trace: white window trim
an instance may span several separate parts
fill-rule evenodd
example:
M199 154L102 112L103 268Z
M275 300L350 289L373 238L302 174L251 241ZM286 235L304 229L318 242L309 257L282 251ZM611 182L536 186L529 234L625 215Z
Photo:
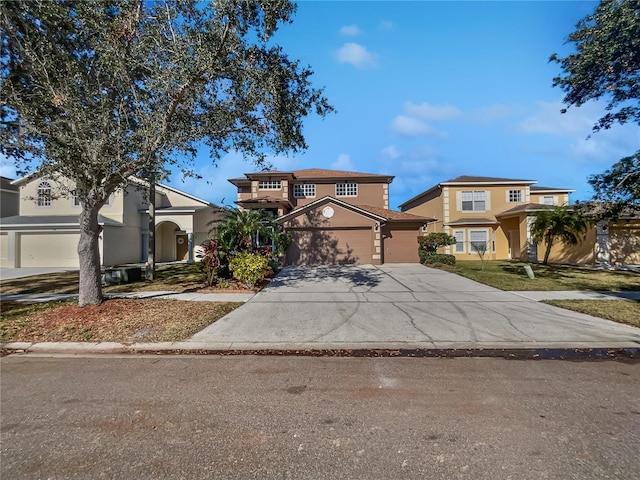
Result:
M306 183L302 184L294 184L293 187L294 194L294 198L316 198L316 184ZM308 194L304 191L308 188L304 187L309 187L313 194Z
M264 181L258 181L258 189L261 190L281 190L282 188L282 184L281 180L268 180Z
M490 193L485 190L461 190L459 192L460 198L459 211L464 212L485 212L490 210L489 203L489 197ZM462 198L464 193L468 193L466 192L471 192L472 200L472 209L464 209L463 206L464 202ZM476 209L476 203L482 200L475 200L476 193L482 193L484 197L483 201L484 203L484 209ZM465 201L468 202L468 200Z
M44 209L53 208L53 186L50 181L46 180L42 180L38 185L36 189L36 208L40 209L40 208ZM44 194L41 199L41 190L49 190L48 198L44 198ZM42 200L43 204L40 204Z
M542 204L547 205L556 205L557 203L556 197L551 195L546 195L542 197ZM551 201L551 203L546 203L545 199L550 199Z
M336 197L357 197L358 195L358 184L354 182L339 182L341 183L336 183L335 187ZM339 186L344 186L345 193L341 195L338 191ZM350 188L351 187L355 189L355 194L353 193L348 193Z
M506 192L506 197L507 202L512 203L520 203L522 202L524 197L524 193L522 189L508 189ZM516 195L520 198L516 200L512 199L512 193L514 194L514 198Z
M453 246L453 252L456 254L463 254L466 252L465 243L466 237L466 233L464 229L460 229L462 230L455 230L453 235L456 236L456 234L461 233L462 235L462 241L460 242L461 246L462 247L460 251L458 251L458 242L454 245ZM457 240L457 236L456 239Z
M487 252L493 252L491 241L491 237L487 229L468 229L469 247L469 254L477 255L477 253L473 247L473 243L471 239L472 237L472 233L477 232L483 232L485 236L485 242L487 246Z

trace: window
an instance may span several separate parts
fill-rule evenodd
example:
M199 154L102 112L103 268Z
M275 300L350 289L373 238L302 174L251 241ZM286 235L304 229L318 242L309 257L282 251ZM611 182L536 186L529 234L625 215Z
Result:
M461 191L462 206L462 211L485 211L485 191Z
M454 235L456 239L455 250L454 248L455 253L464 253L465 249L464 248L464 239L465 235L463 230L459 230L454 232Z
M52 207L52 188L51 184L47 181L42 181L37 188L37 196L36 203L37 207Z
M80 199L76 194L75 189L72 193L72 206L77 207L81 207L81 204ZM111 206L113 198L113 196L109 196L103 205L106 206Z
M475 253L477 249L484 247L488 252L489 248L487 234L487 230L471 230L469 233L471 252Z
M543 199L543 204L548 205L553 205L555 204L553 196L544 196Z
M358 196L358 187L356 183L337 183L336 186L336 196Z
M511 202L522 202L522 190L509 190L508 195L508 201Z
M294 197L299 198L307 198L316 196L316 184L294 184L293 188L294 192Z
M264 190L277 190L281 189L281 181L279 180L270 180L268 181L259 181L258 186L259 189Z

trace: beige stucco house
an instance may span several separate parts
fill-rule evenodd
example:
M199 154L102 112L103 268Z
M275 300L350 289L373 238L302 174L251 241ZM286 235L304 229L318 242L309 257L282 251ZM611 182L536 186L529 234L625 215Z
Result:
M18 190L18 214L0 219L0 267L78 267L77 247L79 238L78 216L81 208L78 199L72 195L73 187L66 179L40 177L32 175L11 182ZM208 238L209 223L217 216L220 207L166 185L157 185L155 197L156 213L156 261L193 260L194 248ZM133 178L124 190L113 194L100 211L99 222L103 229L100 239L101 262L104 267L146 261L148 246L148 203L145 197L146 184Z
M461 176L438 184L399 205L403 212L432 217L437 220L429 224L429 231L444 231L456 237L457 244L445 248L445 252L453 255L458 259L479 260L474 244L487 244L486 259L510 259L526 261L537 261L542 258L546 245L533 245L530 227L538 211L556 206L568 205L572 189L537 186L535 180L472 176ZM579 245L570 247L554 243L549 259L552 263L593 263L640 264L640 250L639 245L640 223L633 219L625 219L614 222L601 222L589 229L585 238Z
M411 263L419 261L417 237L425 233L427 224L432 220L425 216L389 210L389 186L394 176L322 169L305 169L290 172L274 171L248 173L243 177L228 180L238 188L237 206L243 209L264 209L271 213L285 230L291 234L293 241L285 260L287 264L303 265L318 264L360 264Z

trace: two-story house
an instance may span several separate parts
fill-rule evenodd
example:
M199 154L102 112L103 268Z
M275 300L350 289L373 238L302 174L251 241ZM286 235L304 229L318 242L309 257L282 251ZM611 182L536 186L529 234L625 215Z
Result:
M37 175L31 175L11 182L13 186L18 188L18 214L0 219L0 267L78 267L79 215L81 207L78 198L73 195L73 185L68 180L57 178L44 178ZM171 187L158 184L155 191L155 229L156 261L193 260L195 247L208 238L209 223L218 217L220 208L213 204ZM132 179L126 188L113 194L100 211L99 222L102 228L99 245L102 265L109 266L146 261L148 249L149 219L147 195L148 186L140 180Z
M264 209L271 212L286 231L290 233L293 240L286 257L286 264L356 264L410 263L419 262L417 237L425 231L430 218L424 216L389 210L389 186L394 176L320 169L307 169L289 172L271 171L248 173L243 177L228 180L238 188L238 197L236 203L242 209Z
M478 259L476 246L486 245L486 259L504 259L535 260L538 251L531 241L530 225L537 211L554 206L569 204L569 194L574 190L563 188L536 187L533 180L470 176L461 176L435 185L400 205L401 210L405 212L433 217L437 220L429 225L429 231L443 231L456 237L457 243L450 247L445 248L445 253L453 254L457 259Z

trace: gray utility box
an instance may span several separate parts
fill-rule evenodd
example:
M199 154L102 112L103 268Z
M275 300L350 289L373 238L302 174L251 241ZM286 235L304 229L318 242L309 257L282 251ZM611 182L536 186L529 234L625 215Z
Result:
M140 267L123 267L121 268L117 268L105 269L104 278L104 283L107 285L125 284L134 282L141 281L142 275Z

